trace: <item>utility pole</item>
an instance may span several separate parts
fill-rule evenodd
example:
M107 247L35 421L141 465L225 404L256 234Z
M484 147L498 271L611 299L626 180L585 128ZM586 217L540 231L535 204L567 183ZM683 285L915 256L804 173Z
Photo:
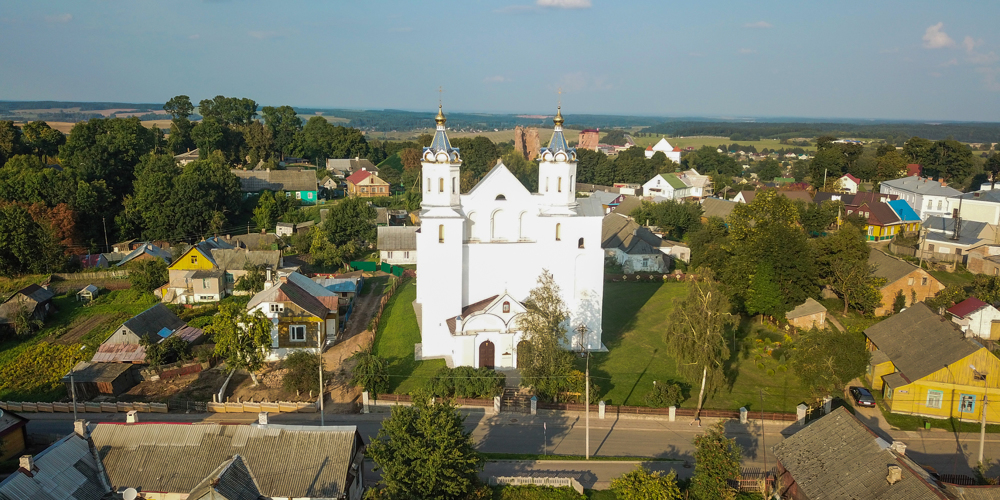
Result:
M323 382L323 357L322 359L323 351L321 341L321 336L317 333L317 338L319 362L319 388L320 408L321 426L325 426L324 401L325 398ZM325 326L325 321L323 323Z
M983 404L981 411L981 428L979 445L978 458L978 463L983 465L984 453L985 440L986 426L986 413L988 401L988 397L984 394Z
M582 324L575 330L580 333L581 343L581 348L585 354L586 358L585 387L585 426L586 430L585 443L585 459L589 460L590 455L589 422L589 349L586 343L585 335L587 331L587 327L583 324Z
M74 378L72 370L70 374L71 382L72 403L73 407L74 421L76 421L78 417L77 416L76 400L75 389L75 383Z
M102 222L104 229L104 233L106 244L105 248L105 252L110 252L110 248L108 242L107 232L106 225L106 218L102 217Z
M761 405L761 435L762 447L764 463L764 497L766 498L768 489L767 484L768 470L767 466L766 449L766 445L764 428L763 407L763 395L762 390L763 389L759 388L759 392Z

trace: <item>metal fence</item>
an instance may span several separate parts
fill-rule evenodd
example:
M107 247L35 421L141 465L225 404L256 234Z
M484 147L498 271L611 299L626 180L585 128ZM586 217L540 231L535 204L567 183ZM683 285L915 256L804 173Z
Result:
M129 274L129 271L125 269L121 269L117 270L100 272L76 273L53 273L51 276L58 279L67 281L74 280L78 281L87 280L112 279L120 279L127 278Z

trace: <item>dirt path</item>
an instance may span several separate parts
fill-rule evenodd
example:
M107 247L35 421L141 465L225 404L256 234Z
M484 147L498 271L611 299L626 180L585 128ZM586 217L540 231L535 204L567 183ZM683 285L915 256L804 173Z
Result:
M107 321L115 316L115 314L96 314L76 321L70 325L68 332L53 341L54 344L67 345L71 345L76 343L84 336Z
M367 330L368 325L380 302L382 295L375 292L376 289L381 290L383 286L373 286L371 291L365 295L360 295L357 299L350 317L345 327L345 331L340 342L343 342Z

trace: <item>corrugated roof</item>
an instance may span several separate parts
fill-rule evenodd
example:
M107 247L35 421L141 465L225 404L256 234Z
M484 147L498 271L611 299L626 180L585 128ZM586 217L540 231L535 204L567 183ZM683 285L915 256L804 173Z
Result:
M250 170L233 169L232 171L240 180L242 192L257 192L268 190L275 192L280 191L317 191L318 183L314 170Z
M231 459L224 462L189 493L188 500L256 500L262 497L255 479L243 460L238 454Z
M888 203L900 219L904 222L920 222L920 217L912 208L906 200L898 199L896 200L890 200Z
M30 476L18 470L0 483L0 500L99 500L112 492L104 487L99 467L86 440L75 434L70 434L55 443L34 457L36 471Z
M937 181L916 176L902 178L883 181L882 185L894 188L901 191L912 192L918 194L949 197L960 195L961 191L947 186L943 186Z
M144 243L127 254L116 266L121 266L142 255L149 255L153 257L157 257L162 259L169 264L173 261L172 253L157 246L150 243Z
M82 383L112 382L124 373L131 369L135 365L124 363L93 363L80 361L71 370L73 383ZM70 374L68 374L62 378L63 382L71 382Z
M967 315L979 310L980 309L988 306L988 304L975 297L970 297L965 300L947 309L946 311L957 317L964 319Z
M158 332L164 328L173 331L187 325L177 315L172 312L161 303L158 303L148 309L124 322L123 326L127 328L132 332L140 337L155 338L156 340Z
M288 301L300 307L307 312L321 319L325 319L330 310L327 306L322 303L318 298L312 295L301 287L292 282L285 282L277 287L278 292L275 298L278 301Z
M918 267L905 261L888 255L876 249L872 249L869 255L868 261L869 265L875 266L874 275L880 277L885 278L887 282L886 286L890 285L898 280L919 269ZM928 275L929 279L933 278Z
M220 269L227 270L243 270L248 265L264 266L273 269L280 267L281 257L281 252L277 250L254 250L232 249L212 249L211 254L213 259Z
M964 338L963 334L954 323L936 314L921 301L910 307L868 328L864 332L876 347L886 355L896 368L910 382L916 381L933 373L977 351L981 347L971 341Z
M142 363L145 361L146 353L145 347L139 344L135 344L116 343L114 344L101 344L91 360L94 363Z
M356 185L363 181L374 174L365 170L361 170L354 173L345 179L348 182Z
M377 246L378 250L393 251L416 251L416 231L419 227L411 226L381 226L377 228Z
M325 427L198 424L98 424L91 435L114 489L133 487L141 490L186 493L191 491L223 463L238 454L252 473L263 495L278 498L335 498L347 492L346 482L354 458L355 444L360 438L355 426Z
M827 308L812 298L810 297L805 300L805 302L797 306L785 315L787 319L792 319L807 316L818 313L827 311Z
M844 408L840 407L786 438L772 449L774 453L794 480L803 496L813 499L860 499L905 500L937 499L946 498L928 481L929 475L911 461L894 453L885 441L881 440ZM886 479L888 471L887 465L896 465L902 468L902 480L890 485Z
M725 200L717 198L705 198L702 202L703 217L718 217L724 219L730 215L733 209L738 203L733 201Z

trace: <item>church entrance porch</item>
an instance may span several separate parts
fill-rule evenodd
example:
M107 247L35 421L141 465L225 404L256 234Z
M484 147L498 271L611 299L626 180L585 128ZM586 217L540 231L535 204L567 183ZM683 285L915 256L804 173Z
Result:
M479 368L495 368L496 364L495 359L495 344L487 339L479 345Z

